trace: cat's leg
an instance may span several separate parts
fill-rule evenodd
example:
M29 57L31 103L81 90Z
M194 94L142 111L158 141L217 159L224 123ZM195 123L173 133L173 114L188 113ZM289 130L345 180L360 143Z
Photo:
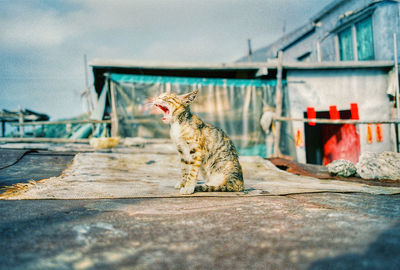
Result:
M175 186L176 189L180 189L185 186L189 172L190 167L189 166L189 162L184 159L183 155L181 155L181 166L182 176L181 180L178 181Z
M200 147L197 145L191 149L190 152L191 161L189 162L190 166L189 168L190 168L185 185L185 186L180 189L180 193L183 194L190 194L194 193L201 164L202 157Z

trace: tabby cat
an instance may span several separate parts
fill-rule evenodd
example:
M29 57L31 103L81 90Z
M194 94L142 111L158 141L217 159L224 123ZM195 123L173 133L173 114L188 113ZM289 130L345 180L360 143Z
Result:
M164 123L170 124L170 135L177 148L181 159L182 179L176 184L175 188L180 189L180 194L191 194L197 191L244 191L244 185L241 166L238 160L238 154L232 142L222 130L204 122L195 115L191 113L189 106L194 100L198 93L198 90L182 95L177 95L173 93L164 93L152 100L153 105L157 107L163 111L164 115L162 119ZM207 183L196 186L199 171Z

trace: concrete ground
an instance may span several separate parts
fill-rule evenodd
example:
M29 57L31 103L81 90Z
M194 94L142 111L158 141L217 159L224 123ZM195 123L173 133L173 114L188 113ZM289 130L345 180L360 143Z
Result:
M0 201L0 269L7 269L400 269L400 195L375 195L361 194L320 193L300 195L257 197L203 198L199 197L181 198L90 200L44 200Z
M315 193L280 196L151 198L143 199L40 200L0 200L0 269L178 269L400 269L400 195L374 195L362 193L322 193ZM4 150L0 156L0 187L21 181L59 175L71 162L73 155L68 153L52 153L44 152L24 154ZM9 163L12 155L15 161Z

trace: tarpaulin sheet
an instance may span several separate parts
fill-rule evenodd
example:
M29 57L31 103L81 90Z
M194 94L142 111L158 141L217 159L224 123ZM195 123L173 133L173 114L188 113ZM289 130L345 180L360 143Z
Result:
M231 137L240 154L266 156L265 141L265 134L260 125L260 120L265 109L275 107L276 80L244 79L200 78L156 76L139 75L109 74L109 87L114 87L117 114L119 121L119 136L124 137L169 138L169 128L161 120L161 112L149 104L150 99L166 92L173 92L177 94L187 93L196 89L200 90L196 99L190 109L204 121L222 129Z

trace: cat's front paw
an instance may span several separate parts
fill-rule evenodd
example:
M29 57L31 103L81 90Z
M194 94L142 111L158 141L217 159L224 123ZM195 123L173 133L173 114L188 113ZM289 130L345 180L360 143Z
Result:
M193 194L195 189L195 185L191 186L186 186L181 188L180 190L180 194L182 195L186 195Z

